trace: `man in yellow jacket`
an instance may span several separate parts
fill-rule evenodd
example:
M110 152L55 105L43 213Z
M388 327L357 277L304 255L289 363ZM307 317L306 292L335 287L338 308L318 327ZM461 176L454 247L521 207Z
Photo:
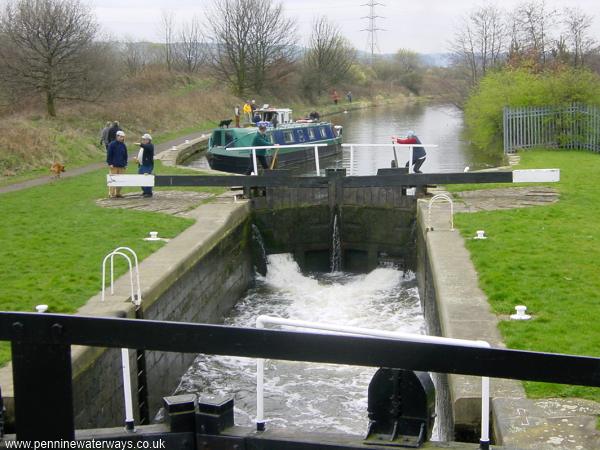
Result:
M243 111L246 115L247 117L247 121L250 122L252 121L252 109L249 101L246 101L243 106Z

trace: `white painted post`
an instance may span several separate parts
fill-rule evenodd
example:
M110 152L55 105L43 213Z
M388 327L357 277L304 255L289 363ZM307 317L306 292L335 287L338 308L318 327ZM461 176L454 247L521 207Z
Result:
M409 149L409 161L408 174L413 173L413 146L410 146Z
M256 156L256 149L254 148L252 148L252 155L253 163L254 175L258 175L257 163Z
M264 410L264 358L257 358L257 402L256 425L257 431L265 431ZM257 319L256 324L256 328L260 329L264 328L263 322Z
M481 427L480 450L488 450L490 445L489 432L489 410L490 382L489 377L482 377L482 393L481 398L482 402L481 415Z
M319 157L318 146L315 146L314 149L315 157L316 171L316 175L319 176L320 176L320 170Z
M131 391L130 369L129 362L129 352L127 348L122 348L121 351L122 363L123 383L125 406L125 427L127 431L134 431L134 426L133 407Z
M111 291L111 295L114 295L114 251L111 255L110 262L110 275Z
M350 145L350 168L349 175L351 175L353 174L354 158L354 146L352 145Z

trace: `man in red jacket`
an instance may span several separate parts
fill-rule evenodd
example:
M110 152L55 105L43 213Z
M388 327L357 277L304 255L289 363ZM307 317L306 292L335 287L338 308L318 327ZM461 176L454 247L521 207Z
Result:
M413 157L412 161L413 165L413 173L421 173L420 168L424 162L426 158L426 153L424 148L420 146L414 146L413 149ZM413 131L408 131L406 138L397 138L397 143L400 144L422 144L422 143ZM408 161L405 167L409 168L410 161Z

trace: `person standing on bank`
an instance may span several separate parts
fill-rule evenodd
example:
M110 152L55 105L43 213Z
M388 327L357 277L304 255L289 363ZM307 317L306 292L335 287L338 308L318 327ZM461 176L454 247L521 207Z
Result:
M424 147L419 146L415 146L412 153L413 173L421 173L420 168L423 164L426 158L426 152ZM397 138L397 144L423 144L420 140L416 135L414 131L407 131L407 134L405 138ZM405 166L408 168L411 161L408 161Z
M258 131L253 140L251 146L253 147L272 146L272 144L266 135L266 126L264 123L260 123L258 127ZM266 149L255 149L256 157L258 161L265 170L269 169L266 158ZM246 175L250 175L254 169L253 156L252 158L252 151L250 154L248 167L246 171Z
M253 112L248 99L244 104L243 107L243 111L247 118L247 121L250 122L252 121L252 116L253 116L252 112Z
M241 109L239 105L236 105L234 108L235 126L237 128L241 127L240 126L240 121Z
M100 134L100 141L101 147L102 145L106 151L109 143L108 138L108 134L111 127L111 122L106 122L105 126L102 130Z
M107 162L110 174L121 174L125 173L128 161L127 148L125 144L125 133L122 131L116 131L116 139L109 144L107 152ZM122 198L121 191L121 187L109 187L109 198Z
M151 141L152 139L151 135L146 133L142 136L139 150L137 160L139 165L138 168L138 174L151 174L153 170L154 150L154 146ZM152 197L153 195L151 186L142 186L143 197Z
M114 141L116 140L116 136L118 131L122 131L122 130L119 125L119 121L114 121L112 125L109 129L107 134L108 138L107 143L109 144Z

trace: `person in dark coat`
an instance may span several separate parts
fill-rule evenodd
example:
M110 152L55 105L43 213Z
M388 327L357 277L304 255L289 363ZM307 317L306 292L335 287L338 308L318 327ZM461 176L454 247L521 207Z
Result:
M267 137L266 134L266 125L261 123L258 127L258 131L252 142L252 147L271 146L273 145ZM267 149L256 149L256 157L258 161L265 170L269 169L269 167L266 159ZM249 175L253 172L254 168L252 153L250 153L248 169L246 171L246 175Z
M152 136L146 133L142 136L140 146L140 150L137 157L138 163L138 174L151 174L153 170L154 150L154 146L151 141L152 141ZM143 197L153 197L152 187L148 186L142 186Z
M414 173L421 173L420 168L424 162L426 158L426 152L424 147L416 146L413 149L413 161L412 159ZM408 131L406 138L398 138L397 141L398 144L423 144L413 131ZM405 167L409 168L410 161L408 161Z
M127 148L125 144L125 133L122 131L116 131L116 139L109 144L107 152L107 162L110 174L121 174L125 173L128 161L128 157ZM122 198L120 187L109 187L109 196L112 198Z
M108 140L108 144L116 140L117 132L122 130L119 125L119 121L114 121L107 134Z

